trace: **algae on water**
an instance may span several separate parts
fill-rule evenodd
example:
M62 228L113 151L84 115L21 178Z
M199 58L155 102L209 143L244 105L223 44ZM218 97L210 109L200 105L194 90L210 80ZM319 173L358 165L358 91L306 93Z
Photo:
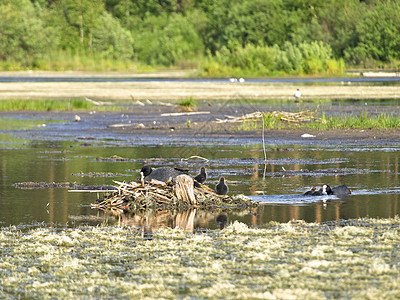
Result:
M16 227L0 227L0 298L103 298L126 298L173 299L187 296L196 298L263 299L315 299L338 298L367 299L397 299L400 294L400 218L384 219L364 219L322 224L291 222L284 224L272 223L264 228L249 228L246 224L234 222L222 230L209 230L196 233L189 233L182 230L167 228L144 237L140 229L130 227L106 226L58 229L54 228L35 228L23 231Z

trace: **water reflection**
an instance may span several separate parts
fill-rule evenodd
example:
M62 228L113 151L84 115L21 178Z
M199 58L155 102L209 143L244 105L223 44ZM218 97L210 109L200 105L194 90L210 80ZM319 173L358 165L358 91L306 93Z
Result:
M149 236L154 232L160 229L169 227L172 228L178 228L188 232L193 232L198 229L205 228L217 228L222 229L228 225L229 218L228 213L217 210L211 211L203 211L196 209L191 209L183 211L173 211L165 210L154 212L130 212L121 210L109 209L107 210L101 210L96 218L86 218L83 216L70 216L70 220L79 223L91 219L92 224L116 224L120 226L128 226L137 228L141 230L143 236ZM234 210L230 210L229 214L235 214ZM243 214L242 210L239 214Z

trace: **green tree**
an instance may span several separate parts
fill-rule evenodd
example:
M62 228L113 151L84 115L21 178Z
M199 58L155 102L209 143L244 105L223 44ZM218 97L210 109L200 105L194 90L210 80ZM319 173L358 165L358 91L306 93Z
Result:
M140 30L133 33L134 40L135 54L138 60L149 64L158 65L173 65L198 56L203 50L202 42L192 24L185 17L180 14L173 14L169 16L165 13L157 17L149 15L144 21L144 25Z
M282 45L290 34L292 24L281 0L259 0L251 1L229 0L223 0L214 2L209 14L209 19L207 31L205 38L204 44L213 52L233 42L244 46L249 43L256 44L274 45L275 44Z
M39 6L35 6L28 0L3 0L0 4L0 60L7 61L14 61L28 67L33 65L52 50L53 35L45 26L42 20L42 12Z
M82 47L84 50L87 46L91 51L92 45L93 33L93 29L97 26L100 21L100 17L104 11L104 5L103 0L61 0L62 7L64 16L68 24L79 29L79 40ZM87 42L85 46L85 41Z
M125 60L129 59L133 57L133 39L131 33L127 30L121 27L120 23L108 13L104 12L100 18L100 22L93 30L93 53L99 53L101 56L109 58Z
M376 5L375 9L369 11L361 22L357 24L358 44L354 49L347 52L349 58L356 62L370 58L381 61L388 62L396 59L400 59L400 1L390 1L388 2L382 2Z

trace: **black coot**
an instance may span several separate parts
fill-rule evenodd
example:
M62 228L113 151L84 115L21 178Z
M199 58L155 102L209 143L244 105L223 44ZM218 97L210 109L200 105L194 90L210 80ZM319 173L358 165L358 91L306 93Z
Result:
M327 194L330 195L346 196L350 194L351 194L351 190L345 185L342 185L336 186L332 188L328 185L324 185L324 187L326 191Z
M228 193L229 189L225 182L225 178L224 177L220 177L219 182L216 186L216 188L215 190L217 194L222 195L226 195Z
M172 167L164 167L156 168L154 169L149 166L143 166L140 172L144 175L143 176L145 180L149 181L152 179L158 180L163 182L174 179L178 176L184 174L188 175L188 170L181 169Z
M206 181L207 177L206 171L205 167L201 167L200 169L200 173L194 177L194 181L195 179L198 183L202 184Z

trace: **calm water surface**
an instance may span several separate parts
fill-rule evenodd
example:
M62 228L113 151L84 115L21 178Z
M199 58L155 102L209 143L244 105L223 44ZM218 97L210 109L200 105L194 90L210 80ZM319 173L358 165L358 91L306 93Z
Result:
M35 134L29 131L29 138L21 138L28 127L40 132L42 122L59 126L57 121L11 119L1 123L0 138L0 226L43 223L53 226L76 226L82 224L98 224L113 223L157 229L161 226L179 226L189 230L205 228L217 228L235 220L259 227L270 221L287 222L293 219L298 219L315 222L363 217L392 217L400 213L399 159L398 155L399 145L373 146L317 146L281 145L267 142L267 164L265 164L262 144L251 142L240 145L229 145L219 142L200 143L196 142L183 142L171 146L148 142L144 145L110 139L91 138L81 139L67 135L54 137L49 140L36 139ZM208 212L194 210L182 213L160 212L155 215L145 214L132 214L116 215L89 208L96 199L96 193L71 192L66 188L22 189L14 187L14 183L27 182L74 182L86 185L113 184L113 179L118 181L137 179L139 170L146 161L153 166L179 166L188 168L194 176L204 164L208 171L207 185L214 187L221 175L227 178L231 194L243 194L263 203L259 208L229 211L219 210ZM319 187L325 184L334 185L347 184L354 193L346 199L340 199L335 196L307 197L300 195L313 186ZM117 155L127 160L121 161L108 161L100 158L108 158ZM208 158L207 163L200 159L181 160L194 155Z

